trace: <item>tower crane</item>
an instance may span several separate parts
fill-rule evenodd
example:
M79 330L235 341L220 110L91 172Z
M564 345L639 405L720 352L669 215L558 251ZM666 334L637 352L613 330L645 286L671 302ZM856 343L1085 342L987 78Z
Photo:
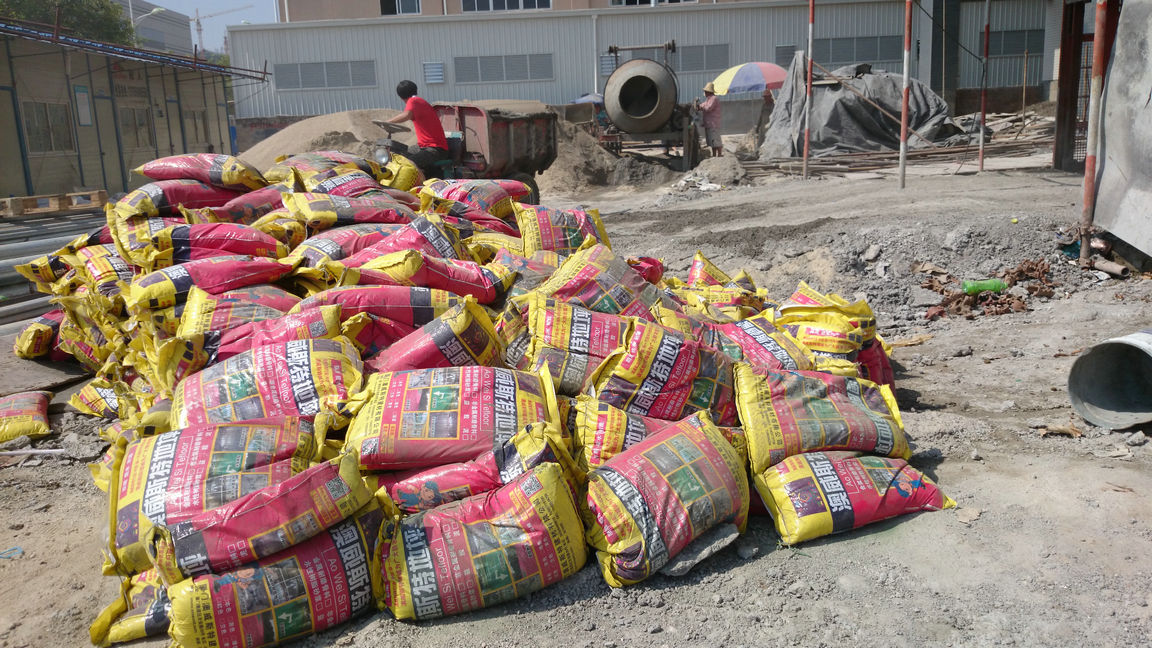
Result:
M245 5L206 15L200 15L198 7L194 16L190 19L195 25L198 41L199 49L202 53L205 48L203 38L203 29L201 21L203 19L212 18L226 14L251 8L255 5L247 4Z

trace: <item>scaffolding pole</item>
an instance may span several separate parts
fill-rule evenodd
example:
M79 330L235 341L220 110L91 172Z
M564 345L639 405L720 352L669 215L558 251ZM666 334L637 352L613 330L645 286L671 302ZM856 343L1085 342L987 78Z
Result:
M984 35L980 103L979 140L978 171L982 172L984 168L985 148L985 131L987 119L987 96L990 26L990 12L991 0L985 0L984 23Z
M813 74L813 50L814 14L815 0L809 0L808 5L809 10L808 21L807 44L806 58L807 60L806 93L804 124L804 140L802 170L803 179L809 178L808 165L810 150L810 118L812 98Z
M1111 3L1107 0L1096 0L1095 26L1093 40L1093 60L1088 109L1087 135L1083 190L1083 207L1080 226L1081 247L1079 260L1082 267L1090 267L1091 242L1096 196L1097 159L1101 113L1103 77L1108 61L1111 42L1109 31L1109 11Z
M910 60L913 0L905 0L903 68L901 112L901 128L898 171L900 188L905 189L905 179L908 143L909 118Z

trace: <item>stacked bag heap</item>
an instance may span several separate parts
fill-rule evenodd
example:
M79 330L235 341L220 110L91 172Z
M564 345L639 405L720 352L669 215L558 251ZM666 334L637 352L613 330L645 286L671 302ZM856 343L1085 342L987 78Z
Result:
M698 253L685 280L665 275L660 259L616 256L598 211L526 205L527 186L511 180L426 180L399 155L385 166L334 150L285 157L262 173L232 156L203 154L162 158L135 170L152 181L106 207L107 226L18 269L59 307L27 327L15 345L21 357L74 358L95 376L70 402L80 411L107 419L108 454L91 471L109 498L104 574L122 578L122 594L91 624L91 641L102 646L167 632L180 647L269 646L320 631L377 608L405 621L451 615L509 601L563 580L593 559L613 588L638 583L666 566L702 535L728 527L743 532L750 514L767 509L784 544L797 543L902 514L955 505L906 461L911 451L892 390L893 374L870 306L801 286L782 302L771 301L745 271L729 276ZM5 399L8 424L46 435L46 392Z

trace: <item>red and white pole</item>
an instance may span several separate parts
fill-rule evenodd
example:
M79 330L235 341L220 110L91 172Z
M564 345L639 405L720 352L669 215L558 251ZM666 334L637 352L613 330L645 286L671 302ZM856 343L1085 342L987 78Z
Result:
M899 158L899 185L901 189L905 189L905 179L909 122L910 64L910 59L912 24L912 0L906 0L904 28L903 75L901 115L901 128Z
M985 141L985 126L987 119L987 94L988 72L990 29L990 0L985 0L984 19L985 17L983 52L981 90L981 101L979 127L980 125L979 140L978 169L981 173L984 169Z
M810 149L810 118L812 98L813 70L813 50L814 12L815 0L809 0L808 5L809 10L808 19L807 46L806 54L807 62L805 114L804 119L804 141L802 171L803 178L808 179L808 164Z
M1093 60L1088 109L1087 135L1083 195L1083 206L1080 229L1081 246L1080 255L1081 266L1087 267L1089 263L1091 238L1096 198L1097 155L1099 144L1099 132L1102 107L1101 103L1103 76L1108 61L1111 38L1109 34L1108 11L1110 4L1109 0L1096 0L1095 28L1093 38Z

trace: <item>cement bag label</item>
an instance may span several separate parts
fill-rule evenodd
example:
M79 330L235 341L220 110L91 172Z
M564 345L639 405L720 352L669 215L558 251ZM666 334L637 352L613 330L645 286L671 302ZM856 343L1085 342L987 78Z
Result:
M243 324L276 318L287 312L300 302L300 298L273 285L264 284L228 291L214 295L196 287L190 290L182 312L176 335L181 338L213 331L225 331Z
M130 574L151 567L142 542L153 525L174 524L203 511L221 506L246 494L285 480L308 466L316 451L311 424L296 418L286 417L223 425L196 426L140 439L117 449L110 477L110 523L109 554L104 573Z
M263 558L301 543L347 518L369 502L372 497L359 474L355 456L344 455L339 458L313 466L282 482L251 493L213 510L200 513L160 531L154 539L155 563L165 581L171 585L190 577L233 570L251 561Z
M530 255L538 251L553 251L563 256L570 255L579 249L587 237L593 237L598 243L610 248L610 243L598 210L568 209L560 209L541 206L513 203L513 210L523 241L523 250L525 255Z
M593 311L556 300L533 295L529 301L527 322L531 335L526 354L530 362L529 366L534 372L546 368L551 374L560 394L574 396L579 393L604 360L618 349L628 330L628 320L622 317Z
M324 305L338 305L342 307L342 317L346 320L361 312L410 326L421 326L431 321L462 301L460 297L442 290L419 287L397 286L370 286L343 286L329 289L311 296L299 303L292 311Z
M594 522L587 532L588 543L596 549L603 576L609 585L618 587L643 580L662 567L692 541L717 524L733 523L743 532L746 525L749 502L749 488L745 465L738 454L703 411L690 420L667 424L664 428L589 473L587 503Z
M436 319L369 359L365 365L369 371L386 372L444 367L474 365L503 366L500 340L487 313L469 296L465 302L454 307Z
M716 421L725 426L736 424L736 414L733 364L727 356L655 323L634 320L624 343L600 368L590 381L597 399L629 412L666 420L678 420L701 410L709 410Z
M298 340L257 347L209 367L184 379L175 388L172 410L172 427L178 428L193 424L220 423L283 415L312 417L346 399L360 388L362 377L362 364L356 349L344 337L332 340Z
M0 443L23 436L38 437L47 435L50 431L47 413L48 404L54 394L47 391L32 391L14 394L0 398Z
M430 468L388 473L381 483L387 487L387 492L402 512L418 512L499 488L542 463L559 463L570 468L572 464L564 442L554 429L540 422L529 426L495 449L488 451L471 461Z
M362 468L370 470L391 470L426 467L471 460L505 442L527 425L538 422L557 424L558 416L555 393L547 376L495 367L467 366L371 374L362 397L367 399L353 418L347 433L346 447L359 453Z
M335 626L373 608L377 578L370 566L383 515L374 501L350 518L300 544L229 572L186 580L169 588L171 603L171 626L168 634L183 648L251 648L276 645Z
M587 553L581 521L569 485L559 464L544 463L497 490L401 519L390 528L389 539L382 543L379 562L385 584L384 603L397 619L427 619L462 613L506 602L543 588L573 575L585 564Z
M638 317L648 320L653 320L650 310L657 302L673 308L672 302L665 302L662 293L628 265L624 259L614 254L607 246L594 245L576 252L567 258L549 279L536 290L542 295L604 313Z
M789 545L858 528L870 523L909 513L954 508L955 502L942 493L932 481L900 459L868 456L852 452L811 452L793 456L754 475L756 486L771 514L782 542Z
M747 364L736 365L737 401L740 421L746 434L753 473L760 472L792 455L818 450L857 450L879 455L907 459L911 454L894 394L888 386L821 372L768 372L762 377Z

